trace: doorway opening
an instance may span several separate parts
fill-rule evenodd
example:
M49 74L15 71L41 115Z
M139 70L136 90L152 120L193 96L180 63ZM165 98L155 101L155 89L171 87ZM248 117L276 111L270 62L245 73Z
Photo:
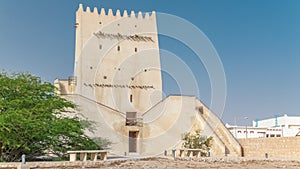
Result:
M138 133L140 132L136 131L129 131L129 152L136 153L137 151L137 143Z

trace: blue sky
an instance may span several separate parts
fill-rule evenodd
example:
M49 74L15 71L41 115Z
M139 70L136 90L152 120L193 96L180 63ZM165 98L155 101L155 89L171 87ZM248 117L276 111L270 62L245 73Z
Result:
M36 0L21 1L13 0L2 0L0 7L0 69L11 71L28 71L39 76L44 80L52 82L56 77L65 78L73 74L73 66L75 41L75 30L73 26L75 22L75 13L79 3L83 3L85 7L111 8L115 11L116 9L141 11L145 12L153 10L178 16L187 20L199 28L210 40L216 49L223 64L226 76L227 88L226 106L222 118L224 122L234 123L234 116L240 124L246 123L250 124L250 120L262 119L284 114L293 115L300 115L300 11L300 1L296 0L223 0L210 0L204 1L200 0L144 1L136 1L132 0L116 1L101 0L95 1L65 0L67 1L53 0L44 1ZM185 45L171 38L160 36L160 47L177 55L189 65L197 79L200 92L198 96L204 103L209 104L210 100L210 83L205 69L195 54ZM174 80L165 77L164 89L167 94L178 92ZM249 117L248 121L242 120L245 116Z

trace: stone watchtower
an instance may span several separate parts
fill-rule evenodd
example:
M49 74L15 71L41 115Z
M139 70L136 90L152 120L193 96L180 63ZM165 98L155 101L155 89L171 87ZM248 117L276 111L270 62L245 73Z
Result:
M162 81L156 18L155 12L142 14L141 12L128 14L126 10L121 14L118 9L115 13L110 9L106 12L103 8L99 13L96 7L92 13L88 6L85 11L80 4L76 14L76 44L75 55L74 76L66 80L55 79L54 85L58 88L57 94L77 104L79 108L74 111L85 118L94 122L94 132L85 131L89 136L107 138L112 141L111 150L114 154L120 155L129 154L153 155L162 154L167 150L182 147L182 134L191 131L201 130L203 135L212 136L214 140L210 155L228 155L237 156L241 155L241 147L217 116L213 112L194 96L170 95L162 101Z
M132 10L129 16L126 9L121 17L119 9L114 13L110 8L107 13L102 7L100 15L96 7L92 13L88 6L85 12L81 3L76 15L76 45L75 58L74 75L76 79L76 85L74 93L88 98L122 112L143 112L147 110L158 102L162 100L162 84L160 66L160 61L156 19L155 12L142 14L140 11L137 15Z

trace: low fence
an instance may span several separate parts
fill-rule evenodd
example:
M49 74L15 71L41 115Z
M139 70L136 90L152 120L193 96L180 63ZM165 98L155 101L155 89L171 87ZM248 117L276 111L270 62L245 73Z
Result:
M174 149L166 150L165 149L164 156L171 156L175 158L178 157L201 157L202 154L206 154L206 153L204 150L200 149L192 149L182 148L180 149ZM210 156L210 154L208 151L208 156Z

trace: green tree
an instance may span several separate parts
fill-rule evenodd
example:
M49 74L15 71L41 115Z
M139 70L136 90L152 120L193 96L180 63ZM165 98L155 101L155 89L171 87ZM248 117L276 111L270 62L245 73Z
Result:
M90 149L97 149L106 148L110 143L108 140L97 138L97 142L101 142L101 145L97 144L90 138L85 135L83 131L87 125L83 126L78 118L65 115L70 113L77 107L74 104L54 94L55 88L52 84L46 82L42 82L40 78L27 73L13 73L9 74L1 71L0 76L0 161L19 161L22 154L25 154L28 159L49 154L53 154L60 158L65 158L67 150Z
M209 151L211 147L212 141L212 137L208 137L204 136L201 135L201 131L200 130L196 130L196 131L192 133L193 132L184 133L182 138L183 142L182 146L183 148L196 149L201 149L201 156L207 156Z

